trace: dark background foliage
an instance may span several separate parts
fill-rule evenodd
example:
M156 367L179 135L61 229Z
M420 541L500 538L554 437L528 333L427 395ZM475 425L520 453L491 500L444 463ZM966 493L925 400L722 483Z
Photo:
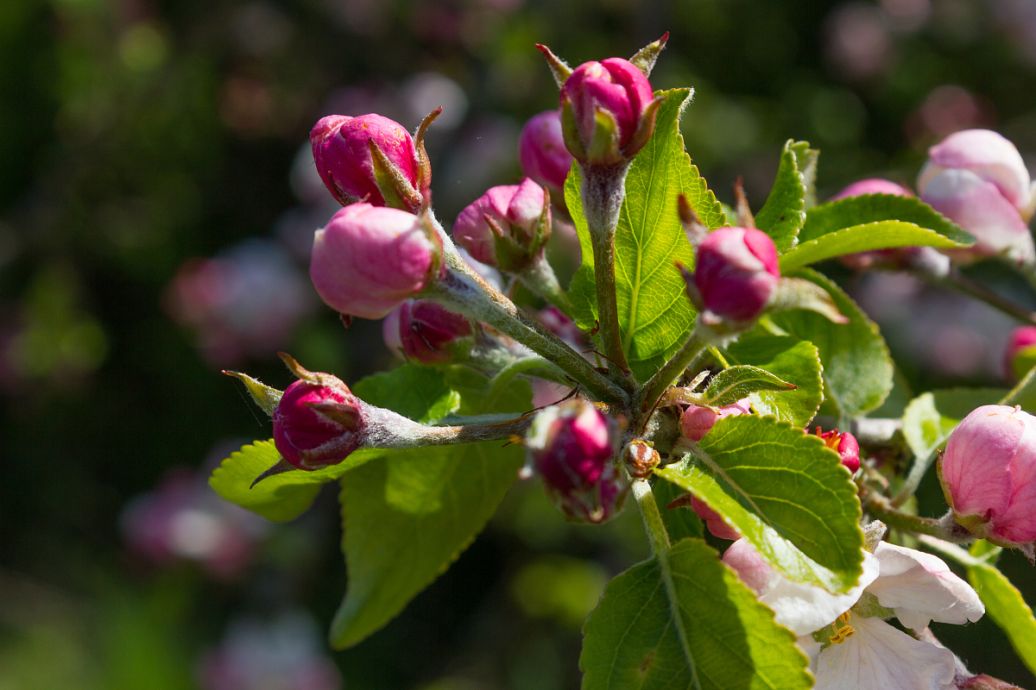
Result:
M769 0L689 0L681 2L494 0L10 0L0 4L0 434L0 688L247 688L255 685L212 680L204 662L248 620L260 625L301 615L299 664L323 668L325 687L336 687L330 657L349 688L571 688L578 684L579 623L608 577L644 554L630 514L606 531L565 526L533 485L516 487L487 533L391 626L355 649L332 655L321 640L345 584L333 494L298 522L264 532L247 564L231 576L211 578L198 564L144 558L126 544L138 515L126 512L128 502L161 484L175 467L201 472L235 441L267 437L268 428L219 368L243 368L277 386L289 380L272 353L287 348L312 368L334 371L348 382L390 364L376 324L357 322L347 335L331 312L311 302L304 274L308 237L333 211L308 167L307 130L321 114L380 111L412 127L436 104L448 109L431 134L436 207L447 220L488 186L517 179L515 140L523 119L556 104L556 89L533 44L544 41L571 62L630 52L669 29L672 39L652 79L657 89L692 84L698 93L683 123L689 152L722 196L741 175L756 206L762 203L785 138L807 139L822 150L820 192L830 194L857 177L882 174L910 184L932 142L964 126L992 126L1012 138L1023 152L1036 153L1036 6L1026 0L883 0L879 2L773 2ZM885 325L890 343L917 389L958 383L998 384L998 356L1011 324L900 279L841 277ZM200 317L174 285L206 256L240 262L258 286L274 283L247 252L260 237L282 274L272 293L295 295L279 312L249 290ZM991 621L972 629L937 630L976 669L1024 683L1032 681ZM1036 602L1031 567L1011 554L1005 567ZM943 510L934 484L922 494L923 508ZM260 667L264 644L253 641L249 663Z

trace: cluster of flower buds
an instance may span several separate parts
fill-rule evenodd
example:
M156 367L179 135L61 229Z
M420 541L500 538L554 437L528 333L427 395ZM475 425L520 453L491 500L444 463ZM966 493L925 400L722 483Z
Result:
M609 58L604 60L583 63L568 75L561 89L562 128L565 144L575 159L586 165L611 166L631 160L651 137L660 101L655 100L651 86L643 71L631 62L621 58Z
M549 195L532 179L526 178L518 185L494 186L459 213L453 228L454 239L476 260L510 273L520 273L542 258L545 245L551 234L551 219Z
M838 453L842 463L849 471L854 473L860 468L860 447L856 438L851 432L843 432L836 429L824 432L818 425L815 430L815 434L824 441L828 447Z
M1036 365L1036 327L1030 326L1023 326L1015 329L1010 336L1004 356L1003 369L1006 380L1011 381L1019 379L1027 373L1032 366Z
M1028 225L1036 206L1036 196L1030 176L1016 147L1000 134L987 130L965 130L953 134L929 150L929 159L918 178L918 191L923 200L961 226L975 237L977 243L966 251L966 257L980 257L1002 255L1020 264L1032 264L1036 259L1036 252Z
M331 194L343 205L364 201L376 206L388 206L416 212L421 206L424 192L430 182L430 168L422 165L412 137L399 123L377 114L368 114L358 116L330 115L320 119L310 133L313 155L317 170Z
M585 399L575 399L543 410L537 414L524 441L528 452L528 469L541 477L548 494L563 513L574 521L597 523L606 521L615 515L621 508L629 487L616 463L616 423Z
M407 300L391 312L383 321L383 339L389 350L408 360L412 360L426 364L438 364L457 359L463 352L471 347L473 330L470 321L465 317L450 311L436 303L425 300Z
M701 316L704 323L711 324L723 321L737 323L751 322L761 314L774 298L780 279L777 250L771 238L763 232L754 228L724 227L710 232L698 246L693 282L687 285L693 301L703 310Z
M966 416L951 434L940 462L940 475L944 493L958 523L977 536L1004 546L1021 548L1031 553L1036 539L1036 418L1018 408L999 405L986 405L976 409Z
M555 203L563 202L563 189L566 178L574 159L566 148L562 132L561 115L559 110L543 111L532 118L524 125L519 138L519 160L524 174L547 189Z

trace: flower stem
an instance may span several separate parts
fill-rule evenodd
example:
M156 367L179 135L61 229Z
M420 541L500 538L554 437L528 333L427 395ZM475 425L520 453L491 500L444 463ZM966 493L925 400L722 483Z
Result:
M974 280L955 269L951 269L945 276L937 276L921 271L912 271L915 275L934 285L948 288L982 302L1012 318L1022 323L1036 325L1036 313L994 292L984 285Z
M571 303L561 286L552 268L545 255L541 254L526 270L518 274L518 279L530 290L565 313L571 315L572 311Z
M924 534L936 537L949 542L964 543L973 541L974 537L963 528L955 524L951 518L934 519L905 513L894 508L885 497L864 490L861 496L865 510L891 527L919 534Z
M650 541L653 553L657 556L664 557L670 547L670 540L648 479L633 479L631 483L631 490L641 514L646 532Z
M582 198L593 250L595 280L600 334L606 359L613 374L621 375L624 379L628 376L629 368L622 342L618 318L615 271L615 235L625 190L624 185L628 163L610 166L583 165Z
M635 400L635 416L643 421L649 416L665 392L703 352L707 345L706 341L694 330L683 345L641 388Z
M438 445L448 445L483 441L508 439L516 435L523 435L531 423L534 416L526 415L485 422L437 426L422 424L409 419L389 410L367 404L364 409L367 431L363 446L367 448L404 449Z
M457 253L446 249L447 270L442 278L426 288L425 296L463 313L472 318L485 322L518 341L555 364L588 390L603 400L617 402L626 402L629 397L623 388L595 369L578 353L556 336L538 324L527 319L510 300L474 272Z

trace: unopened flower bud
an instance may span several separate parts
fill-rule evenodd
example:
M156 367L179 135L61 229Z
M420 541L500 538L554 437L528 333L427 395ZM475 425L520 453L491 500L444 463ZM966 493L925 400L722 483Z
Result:
M519 139L519 158L522 169L525 175L550 190L552 197L557 201L563 200L563 187L573 159L566 147L562 132L561 115L559 110L549 110L538 114L530 119L522 129Z
M603 522L614 516L620 508L628 490L628 485L618 470L615 460L615 423L585 400L578 399L544 409L535 418L526 439L530 465L543 480L546 490L557 506L572 520L593 523Z
M909 197L913 195L909 189L895 182L881 178L866 178L849 184L837 194L831 198L831 202L847 198L865 195L880 194Z
M310 275L317 292L328 305L341 313L371 319L382 318L403 301L421 292L442 271L441 248L438 236L425 228L418 217L403 211L359 203L347 206L336 213L326 227L316 232L311 256Z
M561 91L562 121L565 144L573 156L582 163L612 165L631 159L645 144L653 132L657 108L650 83L641 71L629 61L619 58L609 58L602 61L586 62L575 69L565 82Z
M314 160L319 174L332 195L343 205L364 201L376 206L388 206L416 211L422 202L418 179L419 170L418 155L411 135L397 122L374 113L357 116L331 115L320 119L310 132Z
M958 523L976 535L1006 546L1030 546L1036 539L1036 418L1018 408L999 405L986 405L976 409L966 416L951 434L940 462L940 476L944 493Z
M705 524L706 527L712 535L718 538L734 541L739 539L741 535L737 530L727 524L720 515L709 507L708 504L694 496L692 496L690 501L691 507L698 516Z
M849 268L860 271L865 270L877 265L898 267L910 264L913 255L918 251L918 247L902 247L854 253L842 256L838 259ZM879 194L909 197L914 196L910 189L884 178L866 178L850 184L829 200L833 202L858 196Z
M751 413L750 401L746 398L729 405L717 408L695 405L688 406L681 415L680 423L682 432L685 437L696 442L704 438L719 419L729 416L737 416Z
M836 429L825 432L818 426L815 430L815 434L823 440L828 447L839 454L842 464L851 472L855 473L860 467L860 450L858 442L855 436L848 432L841 432Z
M741 322L751 321L760 315L775 293L780 276L776 247L768 235L754 228L724 227L709 233L698 247L693 283L710 318Z
M454 238L478 261L511 272L520 272L542 256L543 248L550 236L551 222L549 202L543 188L527 177L520 184L493 187L459 213L453 228Z
M921 198L974 236L977 243L967 250L955 251L955 255L969 258L1002 255L1022 264L1032 263L1036 258L1036 252L1027 224L1036 204L1029 175L1019 153L1013 144L997 133L987 130L966 130L952 135L929 151L929 160L919 176L918 187Z
M1032 366L1036 364L1036 327L1030 326L1023 326L1015 329L1012 333L1005 352L1004 361L1004 370L1006 379L1011 381L1019 379L1025 375Z
M469 338L472 334L472 327L467 318L450 311L436 303L424 300L407 300L389 314L383 322L383 338L390 350L405 358L427 364L445 363L451 360L464 343L458 342Z
M344 382L328 374L315 374L314 380L297 380L286 389L272 415L275 446L285 461L299 469L312 470L339 462L360 446L365 423L362 404L351 392Z

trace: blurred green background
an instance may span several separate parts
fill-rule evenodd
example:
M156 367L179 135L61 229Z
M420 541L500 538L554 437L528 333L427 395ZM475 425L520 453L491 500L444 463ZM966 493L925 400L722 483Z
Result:
M645 554L632 510L607 530L566 526L534 485L517 485L488 529L448 572L381 633L346 653L330 653L322 637L346 584L333 494L295 523L273 528L220 505L203 485L207 469L238 442L267 437L269 429L221 368L242 368L277 386L289 380L272 353L289 349L311 368L333 371L349 382L391 364L376 323L356 322L347 334L330 311L315 303L304 272L310 234L335 210L310 167L307 134L321 114L380 112L413 127L436 104L447 108L430 135L437 212L447 220L488 186L517 179L516 136L525 117L556 105L556 89L533 43L544 42L571 62L629 53L669 29L672 37L652 79L656 88L693 85L698 93L683 122L688 150L722 198L740 175L756 208L765 197L784 139L807 139L822 149L820 187L825 196L858 177L880 174L910 184L932 142L957 129L983 125L1001 130L1029 157L1036 151L1036 4L1029 0L886 0L871 2L724 0L566 2L533 0L10 0L0 3L0 396L0 690L187 688L227 690L420 688L430 690L577 688L579 625L609 577ZM1011 324L991 313L902 280L839 275L879 319L913 386L999 382L999 354ZM935 630L974 668L1026 685L1033 681L994 625L986 619L970 629ZM1010 553L1004 567L1036 602L1033 569ZM921 507L943 511L936 487L928 485Z

